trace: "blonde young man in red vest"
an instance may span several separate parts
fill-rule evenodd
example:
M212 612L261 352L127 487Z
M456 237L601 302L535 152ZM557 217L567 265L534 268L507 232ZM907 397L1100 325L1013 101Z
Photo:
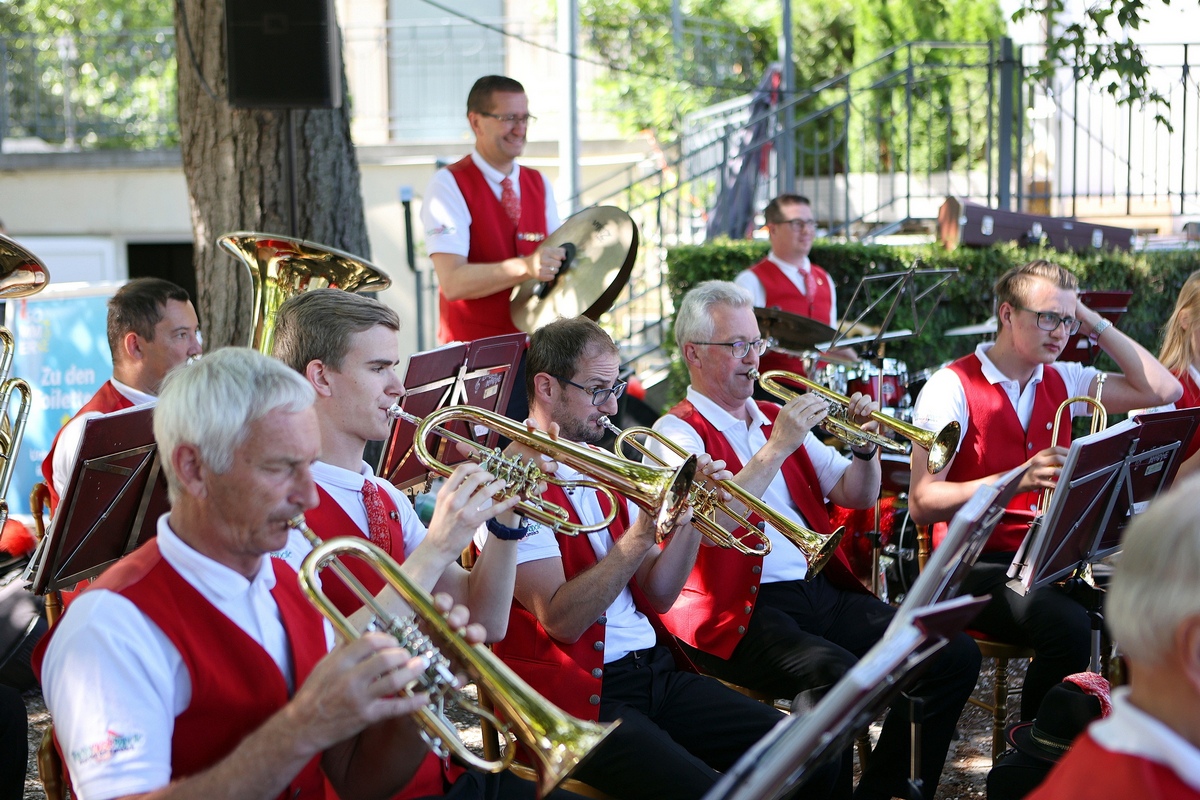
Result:
M58 433L42 465L42 474L51 493L51 514L55 510L71 473L87 418L154 402L163 379L171 369L199 356L202 351L199 322L188 293L178 285L156 278L139 278L130 281L120 288L108 302L107 335L113 363L113 375Z
M1034 648L1036 654L1028 670L1022 694L1021 719L1033 719L1045 693L1067 675L1087 668L1090 648L1090 623L1085 607L1058 586L1045 587L1021 597L1007 587L1007 569L1031 522L1042 490L1054 487L1070 443L1070 413L1064 414L1058 443L1050 441L1057 409L1069 396L1096 395L1098 370L1075 362L1057 361L1070 335L1078 330L1091 335L1122 372L1108 374L1101 399L1109 414L1173 402L1183 392L1178 381L1146 350L1076 299L1077 279L1061 266L1038 260L1010 270L997 281L994 291L999 329L995 343L987 343L933 375L917 399L913 421L920 427L937 430L954 420L962 426L962 438L950 465L934 476L928 469L928 453L914 448L909 500L911 517L918 524L945 523L980 486L1019 466L1027 467L1017 494L963 585L963 592L992 596L992 601L970 625L976 630ZM934 544L942 532L935 526Z
M749 292L756 307L772 307L815 320L836 329L838 325L836 287L828 272L810 261L809 256L816 234L816 222L809 198L796 194L785 194L772 199L764 212L771 249L762 261L737 275L734 282ZM771 351L761 356L762 370L781 369L805 374L802 359L779 352ZM852 348L838 348L834 354L857 360Z
M562 248L542 248L541 242L560 225L550 182L538 172L515 162L525 149L528 127L534 122L522 84L510 78L493 75L477 79L467 98L467 117L476 140L473 153L435 174L426 191L421 212L425 239L439 282L439 342L466 341L518 331L511 319L509 307L510 289L528 279L549 280L555 276L566 254Z
M1113 690L1111 715L1095 723L1075 741L1040 787L1030 797L1034 800L1112 800L1134 797L1150 800L1200 800L1200 592L1200 527L1195 508L1200 479L1190 478L1150 505L1149 510L1135 519L1122 539L1123 550L1108 591L1105 618L1128 664L1129 685Z
M324 539L352 534L369 539L389 553L427 590L445 592L468 607L493 641L504 636L513 589L517 543L497 538L510 531L524 534L511 510L518 498L493 503L492 496L505 485L474 462L458 466L440 490L428 532L408 499L387 481L376 476L362 457L368 441L386 439L391 424L387 410L403 396L403 385L395 370L399 362L399 318L393 310L374 299L334 289L320 289L294 296L281 307L276 320L274 355L306 378L316 392L315 411L320 437L320 458L311 467L320 502L307 516L310 527ZM505 798L533 797L534 785L509 773L494 776L471 772L430 752L416 777L397 797L478 796L486 784L499 786ZM496 539L468 573L455 561L476 531L490 521L498 534L488 534ZM325 590L343 613L350 614L362 606L345 585L332 576L325 580ZM384 588L380 577L354 558L347 565L373 594ZM295 566L297 553L280 553Z
M728 282L707 280L688 292L675 315L675 336L692 381L685 400L656 422L655 429L690 452L705 452L729 465L737 483L793 522L824 535L831 531L824 498L849 508L868 508L876 499L882 477L874 446L847 459L810 433L829 414L825 400L807 392L783 406L754 400L751 370L759 368L758 329L751 299L745 289ZM715 547L702 550L677 602L663 618L702 672L782 698L806 693L814 700L835 683L881 638L895 611L872 595L855 579L840 551L817 576L810 575L806 558L797 547L768 524L772 548L767 556L750 557ZM977 679L980 653L967 635L954 637L907 692L924 700L920 771L924 798L933 798L958 716ZM906 702L890 709L879 741L854 795L858 799L907 796L910 750ZM849 413L861 423L879 406L857 392L850 398ZM851 762L847 751L836 796L850 796Z
M616 520L605 531L579 536L557 535L539 525L519 546L515 599L507 637L493 646L498 654L533 687L571 714L590 719L622 721L577 772L577 777L612 796L630 799L663 800L700 798L731 765L780 718L777 711L678 665L659 615L673 604L701 546L700 536L690 524L690 509L659 548L653 521L623 497L618 497ZM583 317L556 321L534 332L527 357L531 415L544 430L555 426L563 440L595 444L605 435L599 418L617 414L617 399L626 387L618 378L620 363L616 345L598 325ZM579 488L570 493L552 485L542 496L561 504L575 521L600 522L611 508L608 500L591 489ZM801 789L806 797L826 797L829 774L823 772ZM697 475L727 476L722 464L705 458ZM561 463L556 478L573 479L578 474Z
M221 798L246 797L324 800L327 779L342 798L377 796L407 783L427 750L410 715L427 700L397 693L419 674L424 659L410 658L391 636L376 632L331 649L333 632L299 590L297 573L269 552L308 546L288 520L317 504L310 468L320 450L311 386L284 365L246 348L226 348L167 379L153 420L173 508L159 520L157 537L109 569L79 597L51 632L40 668L44 694L77 797ZM451 624L466 624L469 615L460 607L450 613ZM480 641L483 631L471 625L470 639Z

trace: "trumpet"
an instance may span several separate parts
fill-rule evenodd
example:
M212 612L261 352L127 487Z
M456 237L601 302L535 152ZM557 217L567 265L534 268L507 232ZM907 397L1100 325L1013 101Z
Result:
M394 405L388 411L389 415L417 425L414 444L417 457L427 468L447 476L454 468L435 458L425 445L426 437L432 433L468 447L477 461L492 474L507 481L504 497L531 492L542 481L570 489L582 487L594 488L610 497L610 512L602 523L578 524L569 522L567 510L548 502L524 500L517 506L517 513L551 528L556 533L575 535L603 530L612 523L616 512L615 492L626 496L655 517L657 530L663 535L674 527L678 517L685 509L695 470L695 457L691 458L675 469L633 463L600 450L556 439L538 431L530 432L526 427L496 413L472 406L447 406L421 419ZM591 477L591 481L560 481L545 474L534 463L504 456L499 448L488 450L471 439L440 427L455 421L485 426L516 442L553 458Z
M601 724L572 717L542 697L484 646L468 644L437 610L430 595L403 573L398 563L379 547L359 537L338 537L324 542L307 526L303 513L288 522L315 546L300 565L299 580L303 593L347 641L359 637L360 633L326 596L321 587L320 572L329 567L350 587L375 615L371 625L392 634L412 656L425 656L428 666L407 690L411 693L427 692L431 703L414 714L426 742L439 757L454 755L474 768L497 773L511 766L519 741L534 756L540 796L550 793L620 722ZM492 722L506 739L505 751L497 761L480 758L470 751L460 738L444 711L451 704ZM370 564L414 612L416 619L400 619L388 612L354 576L339 557L345 554ZM464 695L451 658L463 669L468 677L489 692L508 724ZM419 618L425 630L416 625Z
M823 429L853 447L873 444L891 452L904 452L904 446L887 437L867 431L852 422L848 417L849 398L795 373L781 370L771 370L759 376L751 372L764 390L786 402L796 397L799 393L780 384L780 379L798 384L824 398L829 403L829 416L820 424ZM956 449L961 435L961 427L957 421L951 422L937 432L929 431L875 411L869 417L926 449L929 453L928 462L929 472L936 474L945 468Z
M694 509L693 525L716 545L750 555L767 555L771 550L770 539L748 517L732 510L728 504L719 500L716 492L696 482L689 497ZM827 536L808 529L777 512L738 484L728 480L718 482L719 486L743 504L752 515L756 515L775 528L801 551L809 565L807 576L816 575L834 554L845 532L842 526ZM677 443L650 428L638 426L620 429L606 417L601 417L601 424L617 436L616 446L618 454L626 443L643 455L661 464L666 463L646 445L633 438L641 434L679 456L685 458L690 455ZM758 541L748 543L727 530L716 521L716 514L719 510Z

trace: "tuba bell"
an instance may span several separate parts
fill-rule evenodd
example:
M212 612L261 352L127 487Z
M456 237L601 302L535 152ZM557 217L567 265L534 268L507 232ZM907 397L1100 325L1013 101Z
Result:
M8 504L5 498L12 478L32 403L32 389L25 379L9 377L15 349L15 340L10 330L0 325L0 530L8 518ZM50 281L48 269L37 257L8 237L0 234L0 299L16 299L36 294L46 287ZM12 406L15 401L17 405L14 412Z
M225 234L218 238L218 245L248 266L254 289L251 347L265 354L271 353L276 315L280 306L293 296L315 289L336 288L352 292L367 292L382 291L390 286L391 280L382 269L351 254L316 243L275 234L239 231Z

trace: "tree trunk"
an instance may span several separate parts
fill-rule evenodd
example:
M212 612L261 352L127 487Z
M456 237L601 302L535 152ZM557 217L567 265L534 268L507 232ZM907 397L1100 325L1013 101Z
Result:
M175 6L178 49L178 90L182 159L188 188L194 240L199 313L208 349L249 342L253 288L248 269L216 244L224 233L242 230L297 236L370 259L357 158L350 135L349 104L333 110L232 109L227 100L224 3L210 0L183 0ZM290 113L293 129L297 219L292 224L289 182L288 124Z

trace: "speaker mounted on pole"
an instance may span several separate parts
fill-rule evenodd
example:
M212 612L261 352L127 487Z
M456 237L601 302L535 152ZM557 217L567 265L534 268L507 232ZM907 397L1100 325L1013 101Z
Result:
M228 100L231 106L241 108L339 108L342 102L340 37L336 22L333 0L225 0L225 24Z

